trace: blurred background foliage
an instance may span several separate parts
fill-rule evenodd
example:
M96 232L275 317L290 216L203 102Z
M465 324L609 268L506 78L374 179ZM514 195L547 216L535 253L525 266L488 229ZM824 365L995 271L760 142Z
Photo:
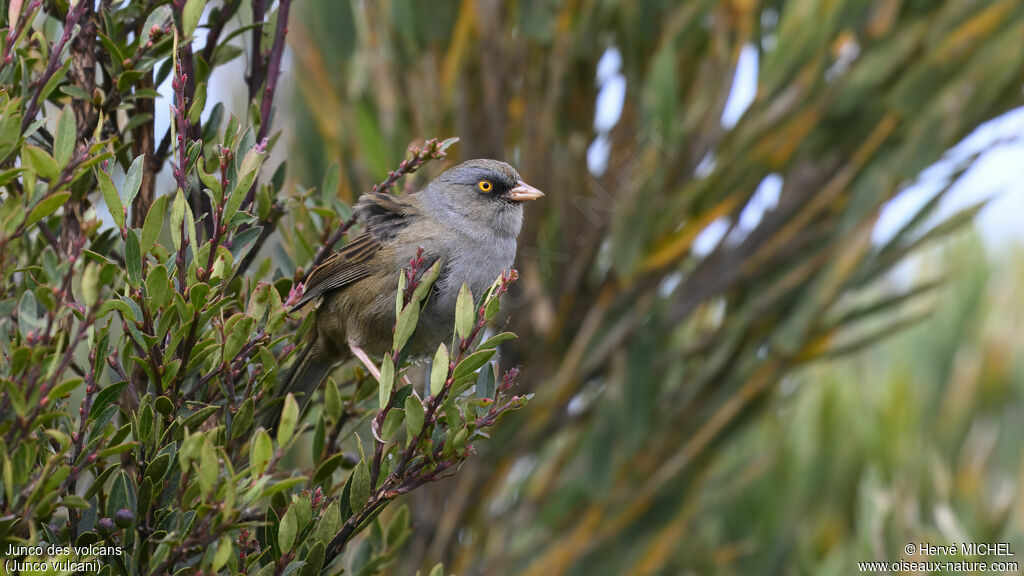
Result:
M305 0L290 25L292 99L282 121L289 136L291 180L317 183L333 161L341 161L335 194L350 202L401 159L409 142L430 136L462 138L450 158L494 157L508 160L549 196L529 207L517 265L523 278L505 308L520 339L502 348L503 365L523 365L522 388L537 395L529 410L511 419L456 477L409 498L416 529L394 575L442 561L456 574L850 573L856 560L899 559L906 541L1018 540L1020 511L1018 428L1020 365L1015 361L1021 256L989 270L968 238L956 250L938 241L971 220L981 204L945 215L937 207L976 155L947 156L949 180L899 228L881 238L875 230L881 209L978 125L1022 104L1024 5L1016 0L788 1L475 0L352 2ZM723 117L744 51L757 56L757 94L740 118ZM295 231L311 223L300 215L283 229L286 259L305 263L311 254ZM942 249L915 273L894 276L893 267L926 245ZM611 81L624 89L620 115L598 107L598 92ZM927 322L879 346L867 347L927 316ZM759 191L775 187L777 200L754 202Z

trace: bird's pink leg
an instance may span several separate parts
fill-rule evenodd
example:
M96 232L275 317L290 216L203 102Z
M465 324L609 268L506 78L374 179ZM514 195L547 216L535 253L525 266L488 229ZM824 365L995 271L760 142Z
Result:
M357 345L349 341L349 346L354 355L367 369L374 379L380 382L381 378L381 373L379 367L373 362L365 351ZM411 381L409 380L407 375L403 374L402 379L404 385L411 385Z
M379 368L370 358L366 352L362 348L350 341L349 346L353 354L364 366L379 383L381 379L381 373Z

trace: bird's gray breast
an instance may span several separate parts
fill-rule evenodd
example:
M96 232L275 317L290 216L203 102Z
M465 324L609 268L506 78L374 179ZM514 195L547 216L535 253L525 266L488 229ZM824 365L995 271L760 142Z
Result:
M439 342L449 342L452 334L457 298L463 284L468 285L476 302L504 271L511 269L516 250L516 239L491 237L486 243L475 240L460 239L458 248L451 246L444 250L446 254L442 270L421 317L417 337L422 336L423 353L432 353Z

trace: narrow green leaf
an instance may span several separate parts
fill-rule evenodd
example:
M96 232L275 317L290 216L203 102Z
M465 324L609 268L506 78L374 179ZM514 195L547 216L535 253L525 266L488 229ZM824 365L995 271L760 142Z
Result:
M434 283L438 278L443 267L442 259L438 258L430 268L423 275L412 296L412 302L421 303L429 293Z
M404 347L415 330L418 320L420 308L417 302L410 302L405 308L399 316L396 324L394 338L393 347L394 351L401 351Z
M189 203L185 201L184 206L185 213L184 216L184 222L188 233L189 245L194 260L198 258L197 254L199 249L200 248L196 231L196 224L194 216Z
M204 495L209 494L216 484L220 468L215 448L209 438L204 438L201 448L199 460L198 473L198 478L201 490Z
M59 168L66 166L71 159L74 149L76 138L76 129L74 113L69 105L65 105L58 117L53 146L54 158Z
M247 152L239 169L238 176L238 180L230 194L225 206L224 213L224 219L229 220L239 208L249 189L252 185L265 158L265 154L260 154L255 147Z
M453 373L453 379L457 380L474 372L483 365L495 354L495 350L490 349L488 350L480 350L466 357L458 364Z
M231 424L231 438L234 439L239 437L246 433L253 422L254 412L254 403L252 398L247 398L240 406Z
M478 350L489 349L495 348L500 344L505 341L517 338L517 335L511 332L503 332L489 338L478 346Z
M473 329L475 322L474 303L473 296L468 286L464 283L461 289L457 300L455 320L456 331L459 337L464 339L469 337Z
M354 468L352 474L352 480L350 502L353 510L358 511L365 505L370 495L371 488L369 471L364 460L361 460Z
M22 161L25 166L46 179L50 181L55 181L60 173L60 169L52 156L47 152L41 148L29 145L25 145L22 150Z
M125 381L121 381L108 386L97 393L89 412L89 418L93 419L105 409L119 399L121 393L128 383Z
M277 441L279 446L284 446L291 438L295 430L299 415L299 408L297 403L293 394L288 393L285 399L277 435Z
M381 367L381 379L379 385L379 404L382 410L386 406L390 398L393 387L395 373L395 369L390 355L385 355Z
M170 230L175 251L180 250L182 241L182 233L181 224L182 226L185 210L185 200L182 192L179 188L172 205L171 216L170 220L171 230Z
M129 284L134 288L138 288L141 284L142 257L138 239L134 229L128 229L126 237L125 256L125 262Z
M182 13L182 29L185 37L183 40L190 38L196 30L206 4L206 0L187 0Z
M341 397L336 383L329 378L325 386L325 413L329 416L336 422L341 418L343 408Z
M151 269L146 279L146 293L150 311L155 311L164 305L167 301L170 290L170 282L167 270L163 265L159 265Z
M254 476L263 473L273 454L273 444L269 434L261 427L253 436L250 446L250 465Z
M405 417L407 429L410 439L418 436L422 430L424 424L425 414L424 408L420 400L415 395L409 395L405 401Z
M229 534L224 534L219 538L216 550L214 554L211 566L212 572L217 573L223 568L231 557L233 552L233 543Z
M325 543L321 541L317 541L310 549L305 558L305 564L301 569L300 576L314 576L320 574L325 557Z
M30 227L53 213L65 203L70 196L70 192L61 192L49 195L33 207L25 223L25 227Z
M125 210L120 197L108 173L101 171L96 172L102 195L107 206L108 210L119 229L124 229L125 225Z
M283 554L290 552L294 543L297 532L297 518L294 503L287 511L282 518L278 528L278 543Z
M145 154L141 154L134 159L129 168L126 175L123 193L124 195L124 205L130 206L140 190L143 174L145 159Z
M381 434L383 439L388 440L393 440L400 429L405 417L404 410L393 408L387 414L381 428Z
M82 295L84 302L87 306L93 306L98 300L100 288L100 265L91 262L87 262L82 277Z
M143 254L148 254L150 250L155 244L159 237L162 230L166 207L167 200L167 196L160 196L154 200L145 218L140 245L140 249Z
M430 389L431 395L436 396L440 393L447 379L449 364L449 354L443 342L439 346L434 358L431 369L430 384Z

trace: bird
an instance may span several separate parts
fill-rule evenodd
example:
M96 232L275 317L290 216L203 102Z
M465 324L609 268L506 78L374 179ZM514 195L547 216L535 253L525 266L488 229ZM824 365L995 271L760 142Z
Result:
M309 272L302 295L291 307L291 312L313 304L315 316L311 331L274 397L280 399L290 392L301 398L304 411L312 395L335 366L355 356L379 378L375 361L390 351L396 315L396 294L402 269L422 250L425 268L440 260L442 269L428 297L408 346L410 357L426 357L452 336L456 303L462 284L466 284L474 295L481 295L499 276L512 267L523 219L523 203L545 196L541 191L526 183L512 165L493 159L472 159L447 169L419 191L401 197L384 192L363 193L352 209L364 231ZM280 413L280 405L267 417L268 426L275 427Z

